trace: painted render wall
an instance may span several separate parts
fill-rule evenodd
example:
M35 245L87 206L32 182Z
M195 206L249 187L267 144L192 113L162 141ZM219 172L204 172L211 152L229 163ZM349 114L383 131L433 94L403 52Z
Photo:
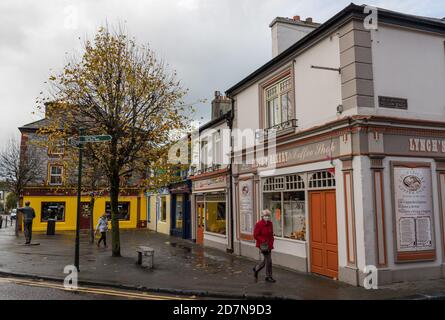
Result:
M311 66L319 66L333 68L340 68L340 56L339 37L335 34L330 35L296 58L295 67L295 101L296 119L298 119L298 129L302 130L337 119L337 106L342 103L341 88L341 76L339 72L326 70L313 69Z
M371 112L381 115L438 120L445 120L445 49L444 44L445 36L384 25L380 25L378 31L372 31L372 51L376 109L361 110L361 112ZM408 99L408 111L378 108L378 96L384 96L404 98Z

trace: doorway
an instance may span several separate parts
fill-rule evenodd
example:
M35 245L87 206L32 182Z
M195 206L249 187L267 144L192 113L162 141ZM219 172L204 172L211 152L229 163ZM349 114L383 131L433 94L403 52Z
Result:
M204 241L204 221L205 207L204 202L198 202L197 205L197 232L196 243L202 245Z
M81 202L80 207L80 229L83 230L89 230L90 228L90 218L91 220L90 211L90 203L88 202Z
M338 279L338 247L337 224L336 201L336 194L335 190L325 190L321 191L309 191L310 238L311 272L336 279Z

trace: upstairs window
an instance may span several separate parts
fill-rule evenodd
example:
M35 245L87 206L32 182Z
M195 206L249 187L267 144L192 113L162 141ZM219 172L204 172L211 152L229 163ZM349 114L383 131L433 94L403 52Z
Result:
M292 77L288 76L283 79L281 79L275 83L265 88L264 96L265 98L265 108L264 112L265 116L265 125L267 129L281 124L293 119L291 99L292 83L291 78Z
M50 165L49 168L49 184L53 186L59 186L63 184L63 166L61 165Z

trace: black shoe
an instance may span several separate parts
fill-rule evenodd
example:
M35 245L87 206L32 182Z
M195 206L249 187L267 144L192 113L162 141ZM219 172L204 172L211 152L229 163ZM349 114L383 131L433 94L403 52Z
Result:
M256 281L258 278L258 270L257 272L255 267L252 269L254 273L254 277Z
M277 281L271 277L266 277L265 281L267 282L274 283Z

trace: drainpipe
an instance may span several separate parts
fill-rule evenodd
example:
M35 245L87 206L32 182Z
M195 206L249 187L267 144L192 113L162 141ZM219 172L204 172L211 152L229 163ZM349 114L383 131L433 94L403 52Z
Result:
M229 189L230 195L229 200L230 198L230 225L231 229L230 232L229 247L226 251L229 253L234 253L234 238L233 211L234 213L233 206L233 180L232 182L233 176L232 172L233 158L233 143L232 134L234 114L234 101L230 97L232 106L230 111L226 114L226 118L227 124L230 130L230 149L231 155L230 153L229 176L229 181L230 185Z

